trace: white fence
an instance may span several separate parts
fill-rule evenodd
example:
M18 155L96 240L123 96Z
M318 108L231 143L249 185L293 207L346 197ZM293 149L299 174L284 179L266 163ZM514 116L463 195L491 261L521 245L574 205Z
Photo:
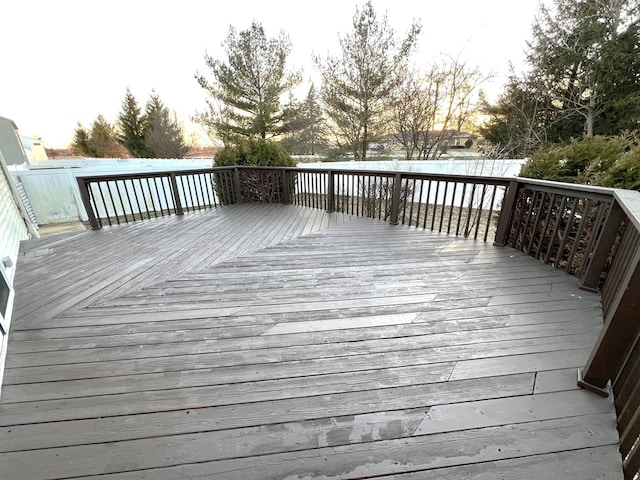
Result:
M87 216L82 203L76 180L76 176L103 175L125 173L136 173L169 170L186 170L210 167L214 161L210 158L202 159L87 159L63 161L50 161L40 162L21 168L13 168L11 174L14 178L22 183L38 222L41 225L67 222L77 220L87 220Z
M23 184L39 225L79 220L87 220L76 181L77 176L101 175L201 169L212 166L213 159L199 159L90 159L40 162L23 169L15 169L10 173ZM525 160L475 160L452 159L433 161L408 161L396 160L388 161L303 163L298 165L301 169L316 168L336 170L347 169L451 174L493 176L516 176ZM157 192L169 187L167 180L158 178L149 184L128 182L113 183L111 192L96 191L91 194L105 196L103 204L121 206L124 202L127 210L138 213L144 212L147 205L162 204L162 208L169 207ZM435 202L463 202L462 188L442 185L432 185L432 190L407 192L416 200ZM198 196L214 195L210 183L202 179L203 184L179 184L179 190ZM360 186L353 184L349 178L342 189L342 194L356 195ZM465 191L464 195L482 196L482 190ZM314 193L313 183L306 189L307 193Z

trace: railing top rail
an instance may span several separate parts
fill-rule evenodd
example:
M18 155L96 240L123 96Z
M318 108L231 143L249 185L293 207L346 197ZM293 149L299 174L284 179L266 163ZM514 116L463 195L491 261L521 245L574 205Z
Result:
M640 192L631 190L615 189L614 192L614 197L625 213L630 222L632 222L636 229L640 232Z
M107 173L102 174L82 175L76 176L77 179L85 181L103 181L119 179L132 179L158 177L166 177L172 175L184 175L204 173L213 173L221 171L232 171L234 167L208 167L210 168L189 169L152 171L144 172Z
M572 192L589 193L598 194L610 197L613 196L614 189L612 188L594 186L590 185L543 180L534 179L523 177L516 177L519 183L525 186L530 186L540 188L540 187L545 188L561 190Z
M340 168L333 169L329 168L311 168L303 167L301 168L289 167L284 168L289 171L319 173L325 173L329 171L334 173L355 174L377 176L386 176L391 177L400 174L405 178L426 179L431 179L443 181L449 181L473 183L482 183L502 185L508 185L512 182L518 179L515 177L509 177L469 175L448 174L394 170L393 171L385 170L350 169ZM268 167L259 167L262 168L270 168Z

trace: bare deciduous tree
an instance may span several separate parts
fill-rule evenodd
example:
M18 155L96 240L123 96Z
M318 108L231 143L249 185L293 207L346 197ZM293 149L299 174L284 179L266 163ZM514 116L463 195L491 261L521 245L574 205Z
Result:
M392 114L395 137L405 150L407 159L415 158L424 159L436 158L446 151L446 147L456 132L460 132L478 109L478 98L480 86L492 76L484 74L478 67L472 67L463 62L459 58L447 57L447 61L434 65L424 73L408 72L404 77L404 81L396 93Z
M328 115L332 122L336 145L350 147L355 158L365 160L371 139L387 130L384 117L390 106L390 99L401 81L400 75L416 43L421 27L417 24L413 24L405 38L400 41L388 23L386 15L380 20L369 0L361 9L357 9L353 19L353 32L340 39L342 54L338 57L329 56L323 60L316 56L315 60L322 77L321 97Z

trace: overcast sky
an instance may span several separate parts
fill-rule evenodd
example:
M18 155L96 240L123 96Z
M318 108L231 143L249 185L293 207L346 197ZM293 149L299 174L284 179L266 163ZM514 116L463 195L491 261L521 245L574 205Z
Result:
M148 0L112 0L101 2L82 0L8 0L0 2L0 16L3 20L0 30L0 115L14 120L23 135L41 137L47 147L61 147L70 143L77 121L89 125L100 112L110 121L115 121L127 88L131 88L139 103L144 104L153 88L169 108L174 109L189 131L195 127L188 121L190 116L204 105L205 95L194 79L196 71L207 72L204 62L205 52L222 59L222 44L230 25L246 30L254 19L262 23L268 36L275 36L283 29L292 41L291 66L302 69L305 80L314 75L311 56L337 52L339 35L349 32L356 7L365 1L339 0L308 1L294 0L229 0L222 2L207 0L152 1ZM520 66L539 0L373 0L374 7L380 16L387 14L390 24L401 35L415 19L423 26L416 63L429 64L443 54L458 56L498 74L493 84L485 86L490 94L498 91L505 78L510 60Z

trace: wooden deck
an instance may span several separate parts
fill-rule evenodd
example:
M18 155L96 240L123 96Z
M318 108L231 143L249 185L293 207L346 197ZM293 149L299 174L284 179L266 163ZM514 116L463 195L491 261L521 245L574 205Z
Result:
M17 297L0 410L0 478L10 480L74 478L119 479L308 479L351 478L420 479L568 479L623 478L612 401L576 388L576 368L584 364L602 325L599 296L578 290L576 279L510 249L372 220L283 205L235 205L212 211L24 242L16 279Z

